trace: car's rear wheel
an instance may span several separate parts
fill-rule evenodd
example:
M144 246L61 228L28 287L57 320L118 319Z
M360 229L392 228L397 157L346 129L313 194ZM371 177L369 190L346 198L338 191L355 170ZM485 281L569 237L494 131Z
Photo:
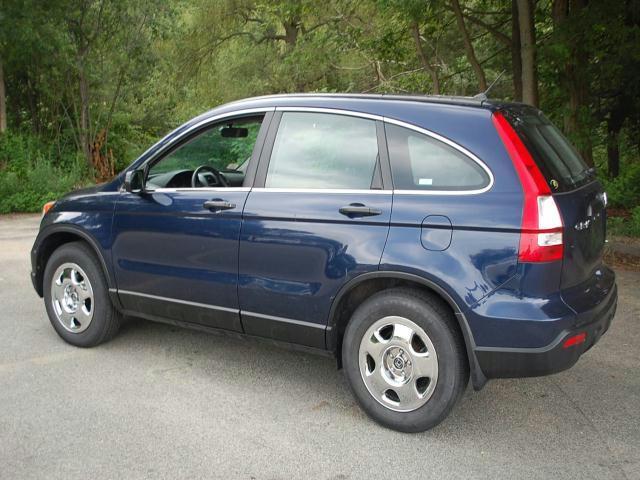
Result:
M417 290L402 288L395 288L374 295L359 306L348 323L343 340L342 353L345 372L355 396L365 412L382 425L399 431L410 432L424 431L437 425L448 415L468 383L469 373L463 341L452 314L448 307L435 297Z
M44 296L47 313L54 328L61 338L73 345L81 347L91 347L107 341L117 333L121 323L121 316L113 306L109 297L106 279L99 263L91 249L84 242L73 242L64 245L54 251L46 265L44 276Z

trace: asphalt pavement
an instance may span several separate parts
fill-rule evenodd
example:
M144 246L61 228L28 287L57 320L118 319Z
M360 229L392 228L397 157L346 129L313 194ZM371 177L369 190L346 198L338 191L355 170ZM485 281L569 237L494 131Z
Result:
M281 349L266 344L206 334L139 320L130 321L113 341L93 349L78 349L63 342L50 326L42 301L33 290L29 278L29 251L38 228L38 216L0 216L0 479L87 479L188 478L263 479L316 478L320 479L507 478L640 478L640 272L618 270L619 310L607 335L569 371L543 378L491 381L481 392L467 391L447 420L431 431L419 434L401 434L377 426L356 406L342 373L331 359Z

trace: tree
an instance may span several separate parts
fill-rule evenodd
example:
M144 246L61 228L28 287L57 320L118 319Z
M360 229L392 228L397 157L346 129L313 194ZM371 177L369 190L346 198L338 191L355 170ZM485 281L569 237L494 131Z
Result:
M458 0L451 0L451 5L455 14L457 24L463 39L466 56L474 71L477 78L479 90L483 92L487 90L487 83L484 71L476 56L472 41L465 24L463 13Z
M534 0L517 0L518 20L520 33L521 49L522 81L522 98L524 102L537 107L539 103L538 92L537 63L536 65L536 38L534 12L535 6Z
M418 22L415 20L411 22L410 29L415 46L417 54L423 69L430 75L433 84L432 93L436 95L440 95L440 82L437 69L431 63L428 58L422 43L422 38Z
M578 146L583 157L589 164L593 165L592 152L592 147L589 136L580 135L585 127L582 112L587 106L589 96L587 78L587 67L589 60L585 44L588 40L584 35L584 25L576 29L573 19L581 16L587 5L587 0L554 0L552 10L554 30L562 40L567 47L566 51L568 55L563 57L563 78L559 81L565 84L567 95L567 113L564 118L564 131L575 138L582 137Z
M65 110L78 147L90 169L103 178L113 174L113 161L107 148L109 133L115 108L123 93L123 86L134 87L131 83L138 69L146 64L147 49L158 33L151 25L152 18L159 24L168 11L159 0L146 0L133 3L126 0L67 0L60 22L70 50L67 79L68 83L67 100L71 107Z
M161 0L3 0L0 10L0 129L3 143L13 135L24 136L27 145L41 145L45 153L24 158L48 158L52 164L77 170L76 157L84 160L87 177L106 178L170 128L211 107L236 98L272 93L302 91L339 92L419 93L474 95L505 69L512 81L497 82L490 95L537 105L568 134L586 160L606 169L612 179L638 170L640 143L640 68L640 10L636 2L625 0L511 0L360 0L356 2L303 0L180 0L169 5ZM6 172L8 159L1 159L0 188Z
M0 56L0 133L5 132L7 128L6 107L6 97L4 75L3 66L2 62L2 58Z
M511 3L511 36L510 40L511 62L513 82L513 88L514 92L513 96L515 101L520 102L523 100L522 60L521 53L522 46L521 43L518 6L518 2L514 0Z

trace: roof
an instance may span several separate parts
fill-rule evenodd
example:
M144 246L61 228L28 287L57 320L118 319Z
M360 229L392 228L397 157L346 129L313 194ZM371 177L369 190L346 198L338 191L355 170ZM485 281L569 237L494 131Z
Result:
M392 94L345 93L292 93L290 94L276 94L252 97L232 102L229 104L233 104L263 100L292 99L298 98L303 99L317 98L320 99L350 99L373 100L387 100L416 102L461 105L477 107L481 107L488 102L486 99L464 96L424 95L414 94L410 95Z
M219 106L203 115L205 116L237 109L240 107L244 109L279 106L316 106L340 108L359 108L370 111L381 109L386 110L385 105L391 108L390 104L396 105L405 103L429 105L434 107L441 106L469 107L493 111L504 108L517 108L528 107L523 104L491 99L482 94L473 97L463 96L422 95L375 94L353 93L294 93L290 94L278 94L252 97L234 101Z

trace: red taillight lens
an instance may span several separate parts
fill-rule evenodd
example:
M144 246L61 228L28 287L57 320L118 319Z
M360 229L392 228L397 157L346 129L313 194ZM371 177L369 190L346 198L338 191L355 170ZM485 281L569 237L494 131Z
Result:
M563 344L563 348L567 348L584 343L586 340L586 334L587 333L584 332L577 334L570 337L565 340Z
M506 119L499 111L493 114L493 122L510 156L523 188L524 199L519 252L519 262L544 262L561 260L563 256L563 226L561 216L545 178L516 132Z

